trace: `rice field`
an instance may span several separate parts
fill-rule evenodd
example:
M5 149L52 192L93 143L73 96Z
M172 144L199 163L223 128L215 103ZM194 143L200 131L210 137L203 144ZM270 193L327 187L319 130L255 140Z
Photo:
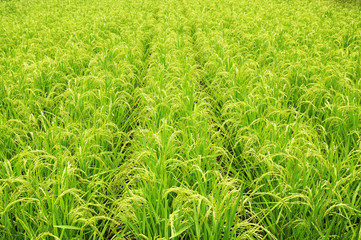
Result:
M361 240L361 3L357 1L310 0L87 0L0 0L0 239L8 240L19 239L206 239L330 239Z

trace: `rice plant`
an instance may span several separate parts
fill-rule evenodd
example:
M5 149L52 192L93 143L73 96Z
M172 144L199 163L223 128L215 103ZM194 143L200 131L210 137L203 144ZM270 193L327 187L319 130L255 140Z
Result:
M0 239L338 239L361 239L361 5L356 1L312 0L264 1L229 0L225 1L195 0L166 1L144 0L68 0L0 1Z

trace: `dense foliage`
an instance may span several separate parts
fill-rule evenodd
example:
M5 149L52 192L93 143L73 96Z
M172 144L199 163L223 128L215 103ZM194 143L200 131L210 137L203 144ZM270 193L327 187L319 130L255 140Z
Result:
M356 239L361 240L361 6L330 0L176 0L19 0L0 2L0 239Z

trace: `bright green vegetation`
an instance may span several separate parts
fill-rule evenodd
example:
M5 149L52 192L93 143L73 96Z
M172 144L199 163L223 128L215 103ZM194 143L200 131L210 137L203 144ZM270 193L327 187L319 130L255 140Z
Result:
M327 0L176 0L163 1L153 0L13 0L0 3L0 239L317 239L361 239L361 5Z

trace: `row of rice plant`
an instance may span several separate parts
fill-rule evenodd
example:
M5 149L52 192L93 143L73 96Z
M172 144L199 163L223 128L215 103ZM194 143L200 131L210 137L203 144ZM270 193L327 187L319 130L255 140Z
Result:
M198 40L205 81L216 106L220 108L219 120L230 143L228 148L233 157L233 171L239 173L240 180L247 182L249 188L252 206L257 215L258 222L279 238L311 239L328 238L356 239L360 234L361 229L359 224L361 211L360 170L360 77L357 70L360 66L360 42L361 38L360 23L350 22L350 18L358 19L359 9L349 12L348 16L341 12L337 12L338 7L328 5L323 2L309 6L300 2L284 3L265 2L262 9L259 2L251 3L232 2L232 8L226 8L227 14L220 13L216 7L210 7L209 15L195 16L198 20ZM231 14L244 9L255 10L260 18L251 25L242 14ZM221 24L216 14L228 16ZM285 9L279 16L274 14L279 9ZM265 20L272 17L272 21Z
M183 6L176 6L176 2L167 2L160 5L149 21L154 22L148 56L149 64L144 85L138 92L141 109L137 127L132 134L131 159L123 167L115 181L123 186L121 199L114 204L114 211L119 211L118 215L122 222L118 231L125 237L135 235L140 238L149 239L161 238L166 239L182 238L197 239L231 239L237 236L249 236L260 237L261 227L248 221L252 216L245 207L248 203L248 199L242 196L243 185L236 178L230 178L222 167L222 159L226 157L222 138L219 134L213 108L201 86L199 68L196 61L196 55L192 53L194 46L191 23L185 16L175 14L184 10Z
M139 14L120 8L120 3L89 5L89 3L72 2L65 6L59 2L52 2L48 9L47 3L28 3L27 9L21 2L0 3L5 7L9 6L30 11L9 15L4 12L1 19L2 33L1 69L2 82L0 104L1 111L0 124L0 155L1 159L0 178L0 239L72 239L76 237L80 239L103 238L109 235L114 225L118 224L109 208L116 198L109 186L118 168L126 159L126 149L129 142L129 133L138 110L134 92L142 77L143 57L141 36L147 31L144 27Z

